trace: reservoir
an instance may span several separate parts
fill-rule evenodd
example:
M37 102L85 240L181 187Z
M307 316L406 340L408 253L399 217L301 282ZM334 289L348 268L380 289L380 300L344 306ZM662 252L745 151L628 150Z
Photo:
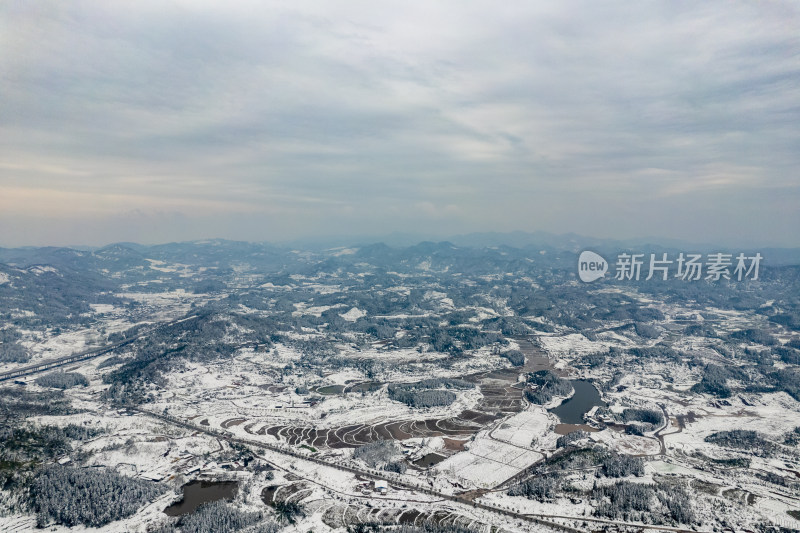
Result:
M224 499L228 500L233 499L238 487L238 482L234 481L204 481L196 480L186 484L182 487L183 491L183 496L182 500L168 507L163 511L170 516L180 516L193 512L202 504Z
M571 383L575 391L574 395L563 402L558 407L548 410L559 418L563 424L581 424L584 422L583 417L593 406L606 406L606 403L601 400L599 392L589 381L583 380L572 380Z

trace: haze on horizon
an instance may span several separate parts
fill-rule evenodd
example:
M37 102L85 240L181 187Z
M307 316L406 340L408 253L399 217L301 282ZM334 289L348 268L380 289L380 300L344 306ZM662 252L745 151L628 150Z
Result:
M800 7L797 3L691 2L428 2L424 3L314 2L72 2L11 0L0 5L0 246L98 244L121 241L160 242L218 237L254 241L282 241L319 236L409 233L435 236L513 230L582 234L617 239L648 236L725 244L800 246Z

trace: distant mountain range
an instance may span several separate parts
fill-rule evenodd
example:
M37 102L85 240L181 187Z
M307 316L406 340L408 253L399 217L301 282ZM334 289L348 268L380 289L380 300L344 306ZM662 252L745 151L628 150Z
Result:
M89 263L125 265L129 268L135 266L149 266L147 259L196 264L198 261L222 266L233 259L261 264L285 262L287 251L308 251L324 256L355 255L389 261L411 256L450 255L458 248L463 252L488 248L507 248L524 251L530 254L576 254L584 250L590 250L609 255L625 251L644 253L666 252L672 254L684 252L717 253L761 253L765 263L775 266L800 264L800 248L737 248L685 242L671 239L641 239L621 240L594 238L571 233L560 235L542 232L511 232L507 233L474 233L454 236L446 240L435 242L415 239L413 235L395 234L376 239L344 238L314 241L307 240L273 244L214 239L152 245L124 242L98 248L40 247L0 248L0 263L27 266L38 264L56 265L65 268L82 269Z

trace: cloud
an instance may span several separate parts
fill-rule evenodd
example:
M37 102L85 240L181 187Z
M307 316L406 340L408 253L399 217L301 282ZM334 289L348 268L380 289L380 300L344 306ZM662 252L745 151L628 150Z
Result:
M792 227L800 225L800 205L786 207L785 198L799 195L800 131L800 14L793 3L550 3L504 2L367 3L153 2L11 2L0 6L0 117L0 221L25 218L25 225L0 223L0 243L82 242L89 221L130 211L162 221L160 213L176 213L193 223L164 228L166 240L214 236L271 240L337 230L346 234L404 231L438 234L484 230L584 231L621 238L641 234L708 239L730 239L735 217L752 216L749 234L800 246ZM662 221L683 216L697 219L704 234ZM118 225L108 223L106 232L91 233L98 242L118 241ZM643 205L648 216L632 227L622 213L638 212ZM780 217L758 217L757 213L775 211ZM690 211L703 204L703 215ZM262 236L251 225L265 226Z

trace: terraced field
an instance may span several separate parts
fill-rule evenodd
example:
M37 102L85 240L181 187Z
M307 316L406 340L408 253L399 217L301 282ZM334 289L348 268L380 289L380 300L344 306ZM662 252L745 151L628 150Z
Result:
M465 410L455 417L435 419L388 421L370 425L358 424L329 429L319 429L307 426L270 425L257 422L252 422L245 425L243 430L252 435L270 435L292 445L306 444L316 448L352 448L380 440L404 440L412 438L435 437L444 437L451 441L463 441L468 439L487 425L504 416L521 411L525 407L521 390L512 386L493 384L480 386L484 398L474 410ZM457 447L457 442L450 445Z
M272 425L256 420L237 419L224 422L224 428L243 423L245 432L252 435L270 435L291 445L305 444L318 449L327 448L331 449L352 448L380 440L395 440L400 441L413 438L442 437L446 439L446 450L459 451L465 442L482 429L499 419L524 410L526 405L522 389L517 382L519 374L549 367L549 361L540 348L522 336L517 340L526 358L526 366L464 376L463 379L477 384L483 397L479 404L473 409L464 410L455 417L417 420L389 420L370 425L358 424L326 429L321 429L310 426ZM385 384L374 382L363 382L324 390L329 394L339 394L353 392L367 392L380 389Z
M323 522L330 527L339 528L362 524L371 524L392 525L407 524L420 526L431 525L453 525L470 528L476 531L489 531L489 526L464 515L452 511L442 510L422 510L414 508L383 507L374 505L363 505L339 503L331 504L330 500L322 501L314 499L314 490L305 481L296 481L281 485L275 485L265 488L261 495L262 501L270 506L279 503L303 503L307 509L320 509L323 513Z

